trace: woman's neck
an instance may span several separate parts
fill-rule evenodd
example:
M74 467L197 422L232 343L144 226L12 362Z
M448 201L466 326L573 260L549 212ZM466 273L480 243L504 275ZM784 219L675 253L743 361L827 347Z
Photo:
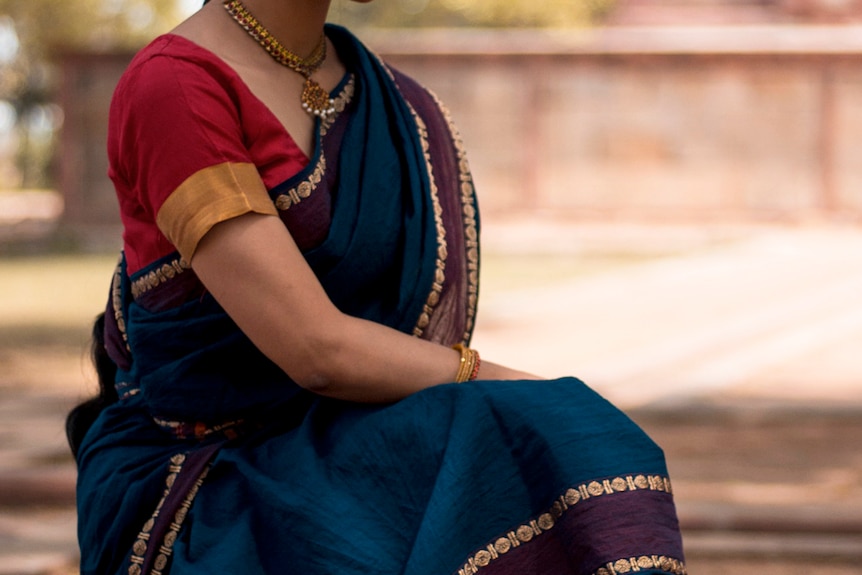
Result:
M312 53L319 42L327 16L331 0L240 0L243 4L268 31L273 36L289 50L302 57ZM212 4L219 4L218 8L223 11L223 0L213 0Z

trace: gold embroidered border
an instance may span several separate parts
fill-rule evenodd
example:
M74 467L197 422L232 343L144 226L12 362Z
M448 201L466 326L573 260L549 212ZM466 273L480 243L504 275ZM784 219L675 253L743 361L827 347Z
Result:
M557 499L548 511L509 532L473 554L458 571L458 575L473 575L496 559L523 544L528 543L553 528L564 513L581 502L593 498L627 492L645 490L658 491L672 494L672 486L669 478L664 476L639 474L622 476L583 484L569 489ZM627 571L600 571L595 574L606 575L620 573L627 573ZM610 564L614 569L623 567L621 561ZM681 571L670 571L678 575L685 575L684 566ZM679 561L671 560L677 564L682 565ZM640 556L634 562L640 561Z
M620 559L616 561L607 563L604 567L599 568L593 575L615 575L633 573L648 569L659 569L677 575L687 575L687 570L684 563L680 560L672 557L651 555L652 556L643 556Z
M129 382L120 381L115 383L115 387L117 391L120 400L124 400L137 395L140 393L140 388L135 386L136 384Z
M434 93L428 90L447 122L452 140L457 152L460 173L462 209L465 228L465 239L468 273L468 308L463 341L469 341L475 320L478 297L478 275L479 263L477 214L474 205L474 191L472 177L464 145L448 110ZM430 321L431 312L438 303L445 279L445 263L448 256L445 229L442 219L442 207L439 202L438 189L433 177L427 128L415 110L408 102L412 114L416 118L431 183L431 193L438 233L438 255L436 275L434 284L413 333L417 336L421 336ZM396 81L393 73L378 55L371 52L392 81Z
M298 204L304 199L308 198L316 189L322 180L326 169L326 158L321 150L320 158L311 175L305 180L295 187L276 197L275 202L276 207L281 211L285 211L289 209L294 205Z
M132 284L131 290L134 298L136 299L141 295L171 280L191 268L190 264L183 258L177 258L167 263L137 279Z
M317 188L324 176L327 167L325 156L321 151L320 158L311 175L301 183L276 197L275 202L277 210L287 211L294 205L299 204L303 199L307 199ZM351 75L347 83L338 96L333 100L336 113L320 120L320 137L325 136L335 121L339 114L343 112L352 100L355 92L355 76Z
M328 131L334 123L337 118L347 107L353 99L355 92L355 76L351 74L346 85L334 100L335 113L327 116L321 119L320 132L321 137L326 135Z
M117 326L123 339L127 351L131 351L129 346L126 326L123 313L122 290L122 278L123 270L121 258L116 267L113 275L111 287L111 296L112 308Z
M428 174L429 182L429 189L433 207L438 247L434 282L413 331L414 336L421 337L430 323L434 309L439 303L445 281L445 266L448 255L448 249L445 226L442 217L443 211L439 199L439 190L434 177L427 126L412 105L404 99L416 122ZM397 83L394 74L380 57L375 52L370 52L375 58L393 83Z
M162 575L172 553L173 547L179 532L187 516L189 510L201 486L209 471L209 465L202 472L184 499L180 507L176 513L168 531L165 535L164 540L160 547L159 552L154 561L152 575Z
M475 188L465 146L449 110L433 91L427 90L433 99L448 125L451 140L456 151L459 167L461 187L461 199L465 241L468 283L467 288L468 306L463 342L469 341L474 326L478 302L479 270L479 239L477 219L478 215L475 205Z
M133 545L130 560L130 565L128 569L128 575L141 575L143 562L150 542L150 534L161 509L186 459L186 455L182 454L177 454L171 458L166 479L166 487L164 493L151 517L144 525L137 539Z
M442 206L439 200L439 189L435 180L430 152L429 136L427 126L411 104L406 102L415 120L426 164L429 181L429 189L433 207L435 224L437 233L437 252L435 277L431 287L431 291L427 298L412 334L418 337L422 335L430 323L431 317L440 300L445 281L445 267L448 256L448 248L446 238L446 231L442 216L443 212Z
M186 454L177 454L171 458L166 479L166 487L163 495L151 517L144 525L136 541L133 545L128 575L142 575L142 567L148 547L151 543L150 535L161 510L179 474L186 459ZM163 540L160 544L159 551L153 562L152 575L162 575L172 553L174 543L190 508L201 486L209 471L209 465L202 472L179 507Z
M368 51L378 62L381 67L388 77L392 82L398 84L393 73L388 66L381 57L375 52L369 49Z

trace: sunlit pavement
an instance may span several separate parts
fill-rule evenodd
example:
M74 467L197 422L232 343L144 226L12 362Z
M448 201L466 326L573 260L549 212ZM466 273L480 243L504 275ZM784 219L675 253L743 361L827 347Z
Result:
M554 252L568 254L599 250L640 253L651 256L541 287L483 284L475 346L485 357L551 377L572 374L583 379L626 410L666 449L685 532L691 574L739 573L835 575L857 573L862 560L862 388L862 264L862 228L802 228L664 229L512 223L486 226L485 251ZM62 416L80 391L81 365L69 365L69 384L53 381L46 389L0 385L0 574L74 573L74 467L67 453L61 427Z
M692 573L858 573L862 558L862 267L862 228L823 227L777 228L771 227L680 229L536 226L518 223L488 230L486 249L559 250L629 250L647 255L668 254L541 288L508 290L485 284L475 345L486 356L547 377L575 374L631 414L665 449L672 474Z
M545 376L576 375L624 408L661 407L681 403L717 402L808 405L814 407L862 407L862 228L748 228L705 231L627 229L629 249L649 253L673 252L677 254L630 264L602 273L520 291L506 290L505 286L483 285L475 345L488 358L504 358L508 364ZM568 229L550 227L544 233L556 236L548 241L568 243L575 249L625 249L607 228ZM508 249L511 238L537 236L529 225L488 229L487 249ZM535 239L521 249L543 249Z

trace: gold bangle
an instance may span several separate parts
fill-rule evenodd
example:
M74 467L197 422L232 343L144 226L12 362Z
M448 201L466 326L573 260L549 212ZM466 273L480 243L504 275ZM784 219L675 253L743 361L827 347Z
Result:
M481 364L481 360L478 351L472 349L474 358L474 366L468 378L469 381L477 380Z
M461 344L457 344L451 347L460 353L460 359L459 368L455 380L456 383L462 383L470 380L473 373L474 373L478 359L478 353L475 351Z

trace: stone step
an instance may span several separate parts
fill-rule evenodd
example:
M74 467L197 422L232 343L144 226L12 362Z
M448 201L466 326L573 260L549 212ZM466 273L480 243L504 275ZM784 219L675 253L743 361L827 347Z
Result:
M0 471L0 508L61 507L73 507L75 503L75 494L76 472L74 467L65 466L60 468L34 469L27 469L8 471Z

